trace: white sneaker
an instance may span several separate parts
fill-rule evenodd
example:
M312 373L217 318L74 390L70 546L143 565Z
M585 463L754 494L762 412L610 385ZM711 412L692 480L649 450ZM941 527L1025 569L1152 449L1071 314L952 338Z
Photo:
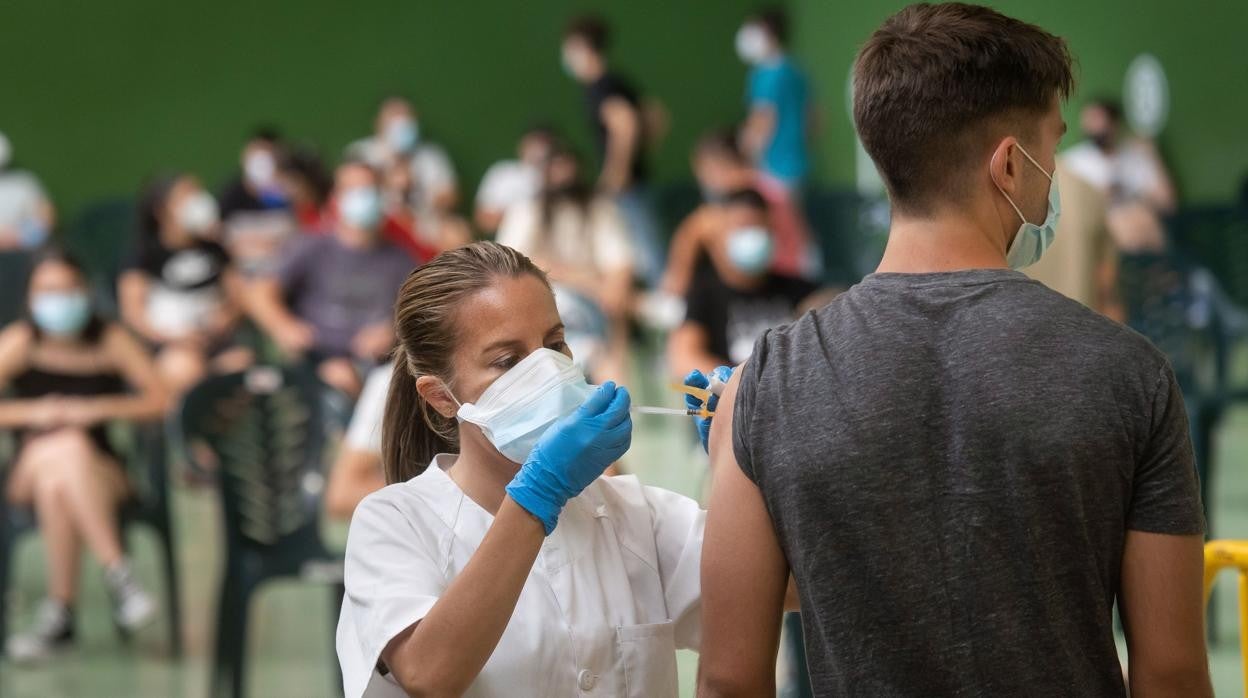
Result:
M31 628L25 632L9 637L6 644L6 651L10 659L18 663L29 663L36 662L49 658L57 651L73 643L75 632L72 612L62 603L46 598L38 608Z
M124 561L105 571L106 582L113 602L113 613L116 623L124 630L133 631L142 627L155 618L156 606L155 601L139 584L135 578L128 563Z

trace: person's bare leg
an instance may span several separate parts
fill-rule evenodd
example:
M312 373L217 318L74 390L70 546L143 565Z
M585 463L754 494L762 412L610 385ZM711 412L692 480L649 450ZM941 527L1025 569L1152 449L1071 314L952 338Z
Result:
M100 453L93 441L83 431L65 430L58 433L55 445L49 444L48 452L59 464L60 480L59 487L78 532L94 555L106 569L122 561L123 554L116 516L116 507L125 491L125 479L120 467L108 457Z
M349 396L352 400L357 399L362 388L361 378L350 360L345 358L333 358L324 360L318 367L317 372L320 379L328 385Z
M81 541L69 510L63 487L63 477L52 461L41 464L48 466L36 480L34 506L47 557L48 597L68 607L72 607L76 595L81 555Z

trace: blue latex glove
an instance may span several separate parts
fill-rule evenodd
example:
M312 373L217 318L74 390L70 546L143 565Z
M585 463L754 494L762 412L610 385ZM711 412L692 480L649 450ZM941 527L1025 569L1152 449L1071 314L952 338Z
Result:
M708 442L711 425L711 418L695 417L695 424L704 450L708 450ZM699 370L695 369L684 378L684 385L700 388L707 388L710 384L710 379ZM732 376L733 368L726 366L719 366L712 371L712 375L726 384ZM686 394L684 400L687 408L693 410L701 409L703 401L699 398ZM713 412L718 408L719 395L711 395L706 408Z
M629 392L625 389L607 381L574 412L558 421L545 432L513 480L506 486L506 492L514 501L541 521L548 536L554 530L560 513L567 501L576 496L625 453L631 444L632 427Z

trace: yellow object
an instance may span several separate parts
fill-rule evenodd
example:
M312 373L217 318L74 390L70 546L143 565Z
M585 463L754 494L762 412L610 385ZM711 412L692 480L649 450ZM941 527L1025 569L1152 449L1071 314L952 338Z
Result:
M1207 606L1215 577L1224 569L1232 567L1238 570L1238 605L1241 633L1248 629L1248 541L1228 540L1219 540L1207 543L1204 550L1204 599ZM1245 677L1245 696L1248 696L1248 645L1241 636L1241 660Z
M671 383L670 386L673 390L696 397L704 401L708 400L712 394L709 389L699 388L678 383Z

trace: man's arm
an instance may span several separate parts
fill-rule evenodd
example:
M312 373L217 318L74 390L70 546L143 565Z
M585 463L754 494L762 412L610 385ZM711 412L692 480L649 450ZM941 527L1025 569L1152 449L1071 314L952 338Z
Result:
M639 115L635 107L622 97L612 97L603 102L599 111L607 132L607 140L602 172L599 181L600 187L608 193L618 193L629 186L633 159L636 153L640 131Z
M669 335L667 343L667 361L673 376L682 378L694 369L709 373L713 367L730 363L725 358L716 356L708 350L709 339L707 330L701 323L687 319ZM730 440L727 448L731 449Z
M755 103L751 108L739 135L742 149L753 163L757 163L774 135L777 120L775 107L767 103Z
M698 696L712 697L775 695L775 667L783 608L789 576L789 566L780 547L759 490L740 469L733 450L732 435L734 404L740 373L739 369L725 389L712 424L709 451L715 473L708 512L701 571L703 600L702 610L703 638L698 673Z
M1203 537L1199 535L1179 536L1128 530L1124 545L1119 605L1127 641L1130 691L1132 698L1143 698L1179 696L1201 698L1213 696L1207 664L1203 600Z

